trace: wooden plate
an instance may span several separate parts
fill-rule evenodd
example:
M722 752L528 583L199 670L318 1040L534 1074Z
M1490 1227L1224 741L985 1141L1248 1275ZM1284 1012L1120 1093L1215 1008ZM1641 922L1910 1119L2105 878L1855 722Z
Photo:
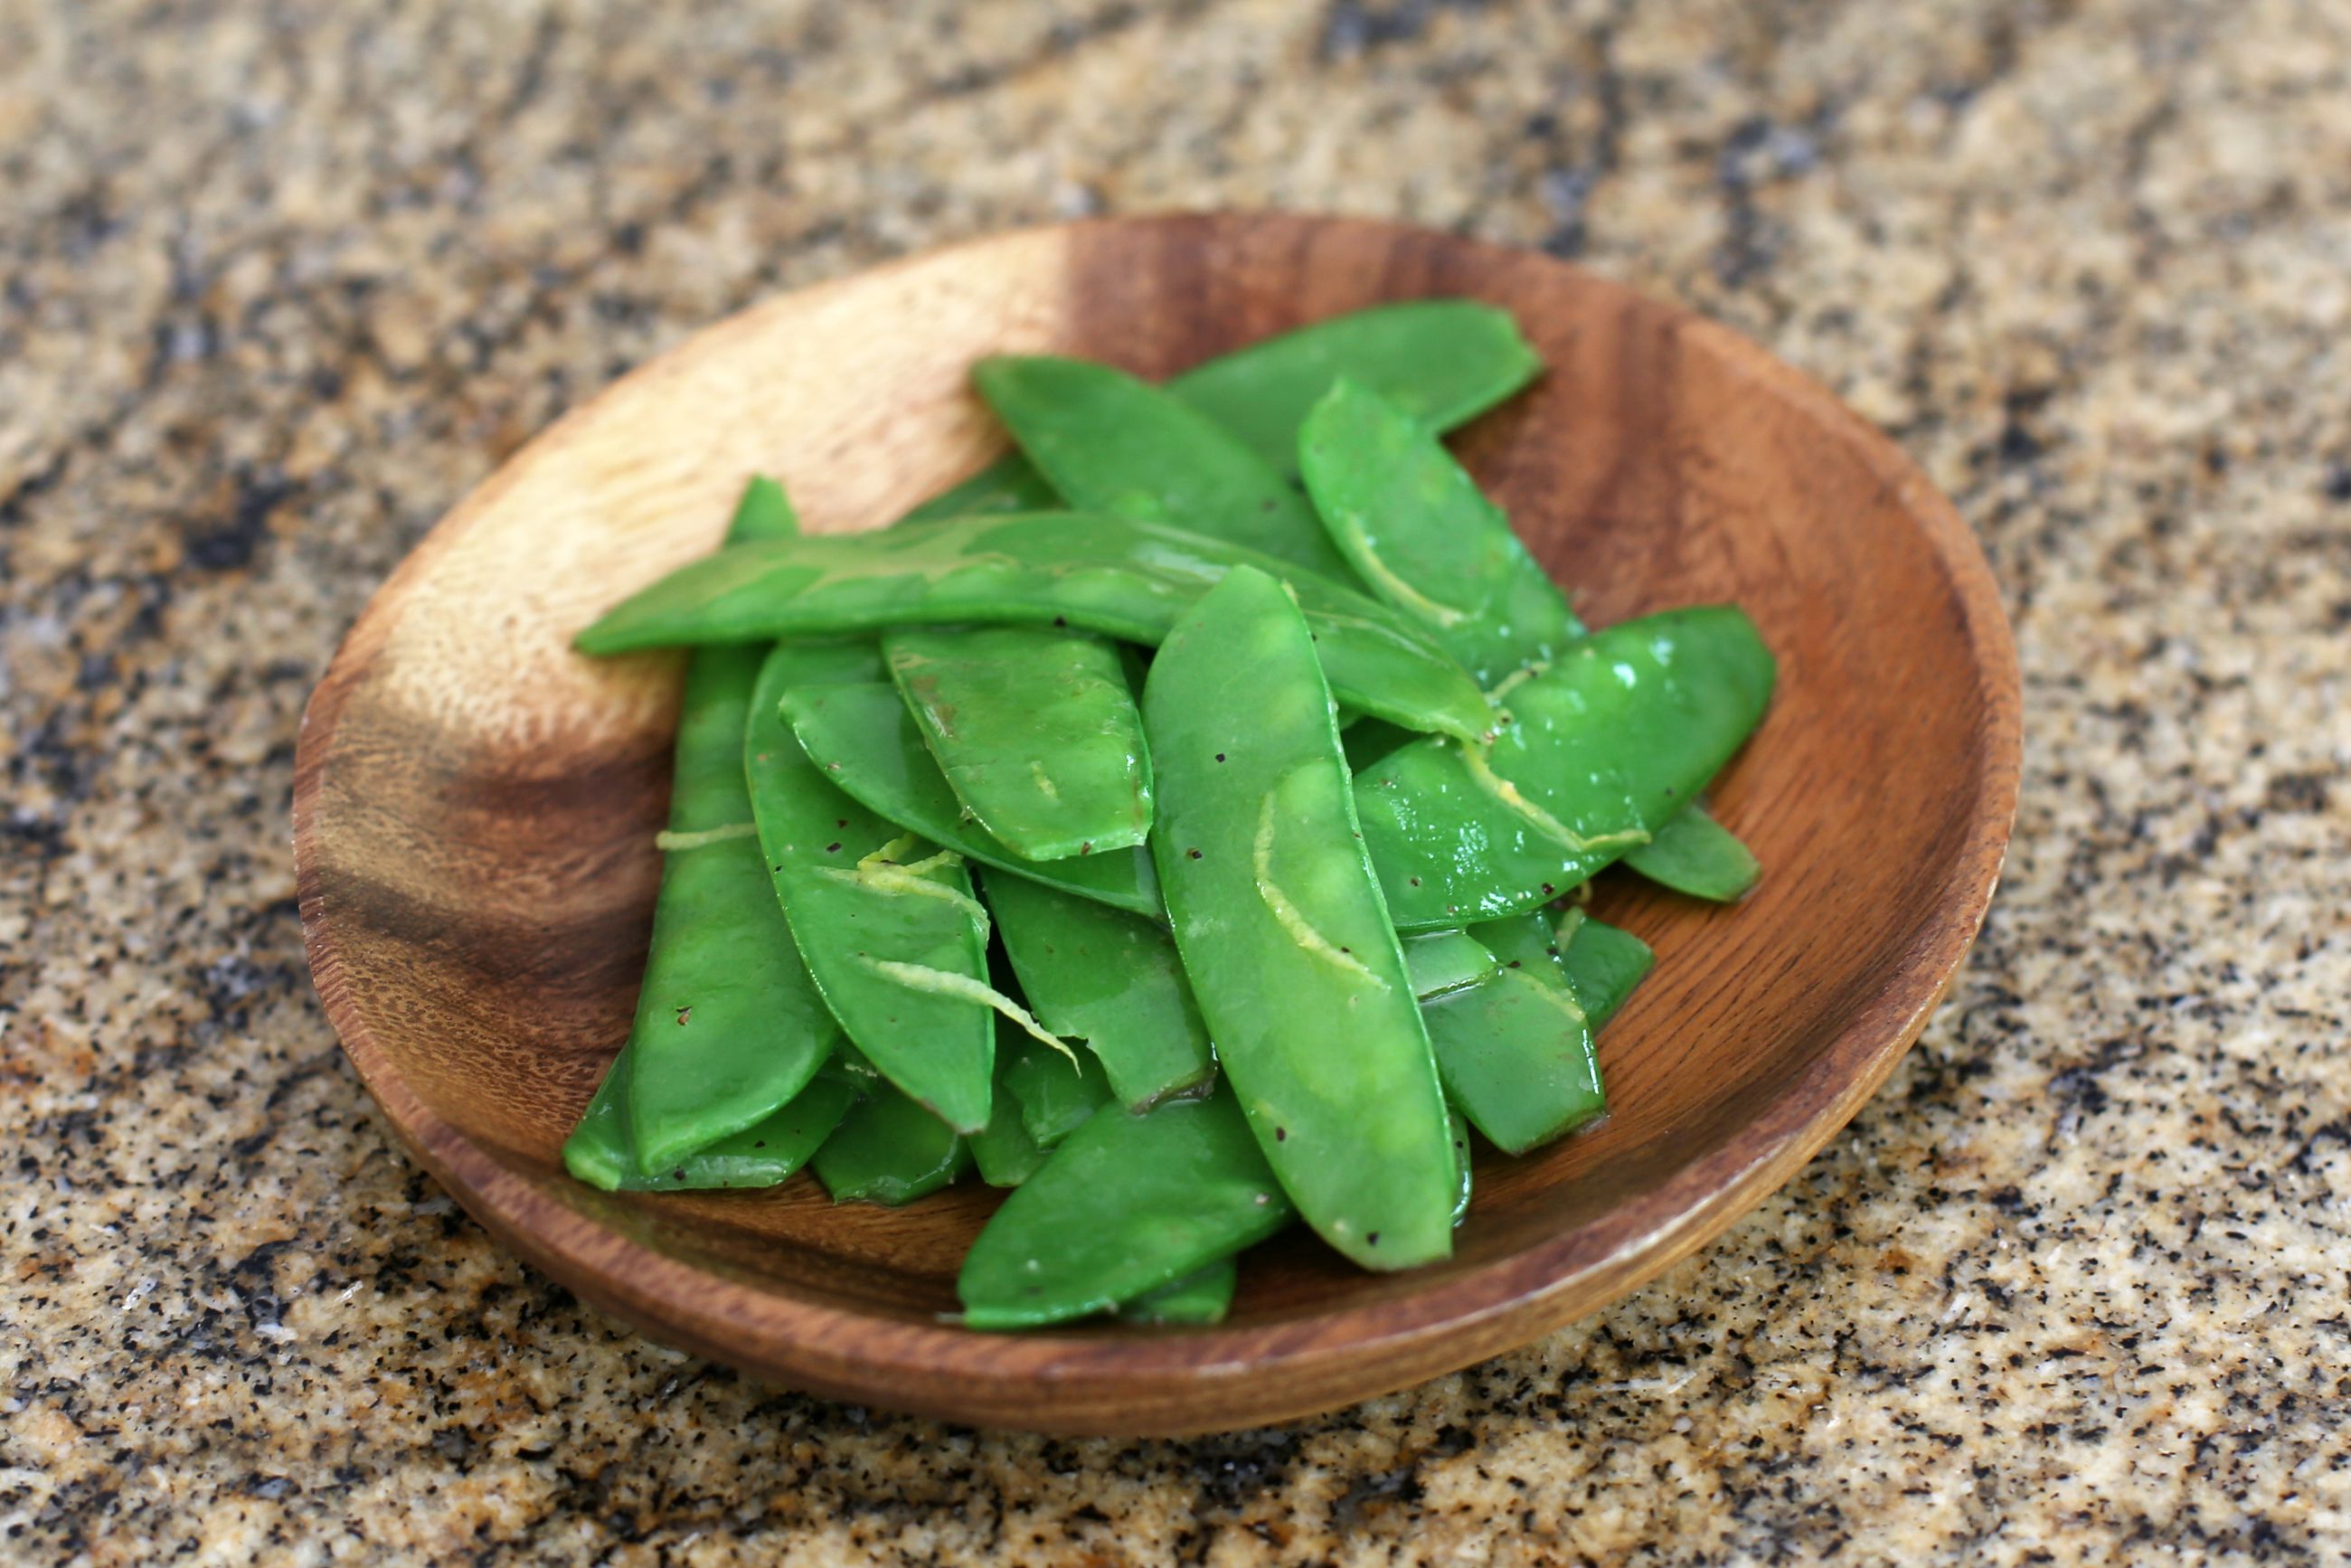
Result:
M1117 1434L1197 1432L1298 1416L1390 1390L1508 1350L1626 1292L1722 1230L1799 1167L1878 1086L1943 993L1985 914L2011 826L2019 768L2019 675L1992 579L1970 532L1898 451L1821 388L1725 329L1546 258L1371 221L1212 214L1099 222L993 238L772 300L721 323L626 378L532 443L438 525L365 610L309 702L293 809L302 915L316 986L359 1071L414 1155L486 1226L537 1267L646 1332L790 1387L987 1425ZM1156 378L1265 335L1380 300L1469 295L1511 308L1552 368L1544 382L1458 440L1468 462L1594 622L1691 601L1737 600L1782 661L1775 708L1715 792L1720 813L1761 853L1767 878L1744 906L1719 911L1612 876L1597 907L1655 944L1659 967L1601 1044L1614 1113L1598 1128L1528 1159L1479 1158L1473 1210L1450 1262L1393 1277L1360 1273L1295 1234L1251 1252L1230 1321L1207 1332L1093 1326L1024 1336L978 1335L942 1322L958 1260L996 1199L975 1186L895 1211L831 1204L805 1177L768 1193L624 1197L590 1191L561 1172L558 1148L628 1029L653 905L679 663L669 655L591 664L567 639L617 598L711 548L748 472L778 474L816 531L871 528L990 457L999 439L965 386L971 360L998 350L1081 353Z

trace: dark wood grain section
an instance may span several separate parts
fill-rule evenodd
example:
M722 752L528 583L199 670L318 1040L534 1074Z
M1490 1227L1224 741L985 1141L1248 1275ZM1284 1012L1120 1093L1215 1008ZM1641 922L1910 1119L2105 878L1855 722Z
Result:
M1074 1431L1172 1434L1294 1416L1399 1386L1501 1351L1614 1298L1708 1239L1794 1171L1878 1085L1949 983L1990 900L2015 802L2020 722L2014 656L1984 560L1959 520L1895 448L1813 385L1735 336L1562 264L1391 225L1280 215L1174 215L1005 236L779 299L715 327L543 434L439 526L368 608L313 696L301 739L295 810L301 904L315 981L352 1059L411 1150L486 1225L549 1273L651 1332L784 1385L974 1422ZM898 1211L832 1207L805 1180L770 1193L639 1197L595 1194L561 1175L558 1147L628 1023L655 874L675 661L580 661L564 643L598 609L710 544L743 473L779 472L817 528L868 528L984 458L992 437L962 383L977 352L1050 348L1163 375L1265 334L1378 300L1469 294L1512 308L1552 367L1536 389L1464 434L1462 453L1594 622L1693 601L1736 600L1755 616L1782 665L1773 712L1717 789L1718 806L1769 868L1749 902L1723 911L1612 879L1599 906L1657 946L1659 972L1603 1039L1613 1114L1589 1133L1525 1160L1480 1157L1478 1200L1451 1261L1398 1277L1361 1274L1297 1237L1253 1251L1232 1320L1204 1333L1090 1327L1019 1338L969 1334L944 1322L960 1255L996 1199L962 1190Z

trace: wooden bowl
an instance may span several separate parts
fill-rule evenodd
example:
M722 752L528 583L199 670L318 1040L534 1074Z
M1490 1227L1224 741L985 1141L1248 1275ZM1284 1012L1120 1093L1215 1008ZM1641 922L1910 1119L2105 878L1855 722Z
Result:
M308 704L293 805L302 916L316 987L361 1076L416 1158L496 1235L544 1271L647 1333L787 1386L984 1425L1088 1433L1169 1435L1292 1418L1391 1390L1503 1352L1625 1293L1716 1235L1801 1166L1878 1086L1943 994L1984 915L2009 835L2019 771L2019 688L2011 643L1987 565L1968 528L1895 447L1815 384L1725 329L1555 261L1387 224L1267 214L1107 220L986 240L767 301L635 371L540 436L444 519L366 608ZM958 1260L997 1199L973 1186L895 1211L832 1204L806 1177L764 1193L613 1197L568 1179L558 1149L629 1027L655 887L679 667L674 655L591 663L568 638L616 599L713 547L750 471L779 475L815 531L871 528L990 457L1001 441L965 381L974 358L999 350L1086 354L1157 378L1265 335L1381 300L1470 295L1512 309L1551 368L1540 385L1463 434L1459 451L1594 622L1692 601L1735 600L1753 615L1781 663L1775 707L1714 797L1768 870L1744 905L1717 910L1611 875L1596 906L1656 946L1658 969L1601 1040L1613 1113L1596 1128L1526 1159L1480 1155L1474 1206L1451 1261L1395 1276L1357 1272L1300 1231L1251 1251L1230 1320L1205 1332L1095 1325L1008 1337L945 1324Z

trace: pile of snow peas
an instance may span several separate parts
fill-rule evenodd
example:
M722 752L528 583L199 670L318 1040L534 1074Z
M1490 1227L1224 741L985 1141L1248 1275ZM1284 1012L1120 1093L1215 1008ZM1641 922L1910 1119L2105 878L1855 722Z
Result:
M1749 618L1728 605L1670 610L1590 631L1439 437L1531 382L1541 366L1506 312L1463 299L1382 306L1269 340L1155 386L1103 365L1051 357L990 358L973 375L1017 451L883 531L804 537L778 484L752 479L720 549L622 601L576 639L592 655L690 645L652 945L632 1031L564 1150L572 1174L607 1190L770 1186L808 1166L836 1200L907 1204L965 1175L1011 1191L972 1246L958 1281L966 1324L1011 1330L1108 1312L1140 1323L1213 1323L1229 1308L1241 1250L1298 1221L1364 1268L1399 1270L1446 1257L1470 1196L1470 1132L1519 1155L1592 1123L1606 1106L1593 1037L1653 965L1646 945L1586 913L1591 878L1614 862L1699 899L1737 900L1759 876L1753 855L1703 811L1702 791L1762 717L1775 667Z

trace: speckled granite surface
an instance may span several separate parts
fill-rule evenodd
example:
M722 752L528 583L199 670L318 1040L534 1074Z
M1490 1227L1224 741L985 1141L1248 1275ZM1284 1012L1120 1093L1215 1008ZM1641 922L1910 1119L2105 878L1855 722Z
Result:
M2306 1561L2351 1558L2351 8L2320 0L1944 0L1938 4L1083 3L852 6L0 0L0 700L8 727L0 916L0 1561L987 1562ZM372 586L438 514L531 432L619 371L747 299L943 240L1076 212L1222 203L1373 211L1555 250L1730 319L1827 380L1900 437L1984 534L2015 615L2030 703L2027 793L2006 886L1956 999L1852 1130L1745 1225L1618 1308L1511 1357L1318 1423L1202 1442L1123 1444L979 1436L768 1391L634 1338L505 1258L389 1145L308 988L295 912L286 818L296 719L309 683Z

